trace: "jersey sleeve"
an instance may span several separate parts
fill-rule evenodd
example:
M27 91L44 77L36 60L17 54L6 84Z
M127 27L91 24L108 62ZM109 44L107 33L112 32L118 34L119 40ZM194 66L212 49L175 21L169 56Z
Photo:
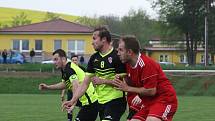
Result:
M94 66L93 63L95 58L94 55L92 55L89 60L87 65L86 74L86 75L93 76L95 72L94 70Z
M159 69L157 65L153 63L154 64L149 64L145 66L141 73L142 73L141 76L141 80L143 87L147 89L150 88L155 88L157 86L158 80L159 72L158 68Z
M75 80L79 80L78 79L76 72L71 68L68 68L66 72L66 74L71 83Z

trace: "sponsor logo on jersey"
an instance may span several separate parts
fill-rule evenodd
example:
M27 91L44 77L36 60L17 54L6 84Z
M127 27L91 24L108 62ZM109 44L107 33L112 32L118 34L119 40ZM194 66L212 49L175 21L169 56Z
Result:
M111 63L112 63L112 57L108 57L108 62Z

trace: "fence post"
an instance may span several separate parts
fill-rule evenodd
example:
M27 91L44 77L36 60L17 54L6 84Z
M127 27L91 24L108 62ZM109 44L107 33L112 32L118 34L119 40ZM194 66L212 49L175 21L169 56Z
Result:
M52 69L52 73L55 73L55 69L53 67Z

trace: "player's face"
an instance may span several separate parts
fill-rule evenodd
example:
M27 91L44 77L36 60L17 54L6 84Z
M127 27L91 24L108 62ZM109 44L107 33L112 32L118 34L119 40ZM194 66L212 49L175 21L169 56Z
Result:
M122 63L126 63L128 61L128 57L127 50L126 50L124 41L120 40L119 42L118 51L118 55L119 57L122 62Z
M93 47L95 51L100 51L101 50L103 46L103 42L100 37L99 35L99 31L95 31L93 34L92 40L93 38L92 43Z
M59 54L55 53L57 54L53 55L53 61L56 68L58 69L63 67L63 62L61 57L59 57Z
M76 57L74 57L70 60L73 62L77 65L78 65L78 58Z

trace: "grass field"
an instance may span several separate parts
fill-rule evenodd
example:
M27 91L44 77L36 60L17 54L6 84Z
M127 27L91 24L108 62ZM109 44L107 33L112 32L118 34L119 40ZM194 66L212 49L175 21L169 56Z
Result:
M65 112L61 112L60 105L60 96L58 95L42 94L0 94L0 121L54 121L66 121L66 116ZM199 96L180 96L179 99L179 107L177 112L173 121L214 121L215 119L214 110L215 112L215 102L214 104L215 97ZM125 121L126 115L124 115L121 121Z

